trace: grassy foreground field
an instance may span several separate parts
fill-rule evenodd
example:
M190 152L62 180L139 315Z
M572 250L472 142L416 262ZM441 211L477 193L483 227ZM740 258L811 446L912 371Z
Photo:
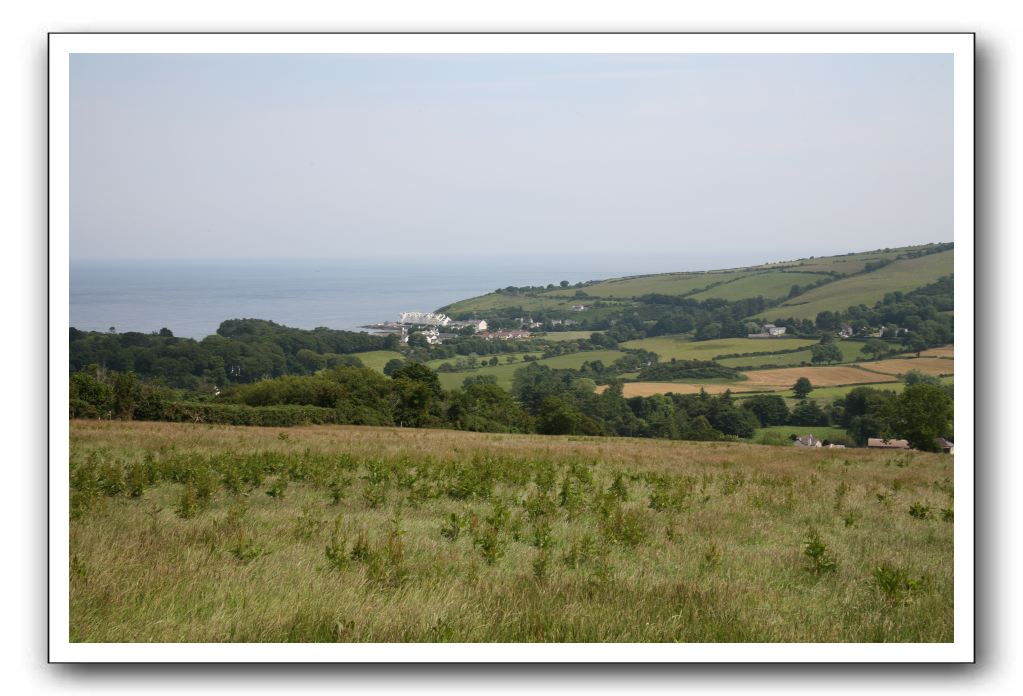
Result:
M608 641L897 641L924 642L953 640L952 456L845 450L814 451L740 444L475 434L450 431L347 427L272 429L156 423L71 422L70 635L72 641Z

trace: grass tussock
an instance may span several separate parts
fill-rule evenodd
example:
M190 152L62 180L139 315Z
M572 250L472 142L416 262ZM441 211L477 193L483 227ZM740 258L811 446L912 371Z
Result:
M890 453L861 451L819 452L742 444L477 434L446 431L323 426L291 429L285 438L272 429L174 424L77 421L71 423L70 634L73 641L129 642L516 641L689 642L952 641L953 458L922 453L896 462Z

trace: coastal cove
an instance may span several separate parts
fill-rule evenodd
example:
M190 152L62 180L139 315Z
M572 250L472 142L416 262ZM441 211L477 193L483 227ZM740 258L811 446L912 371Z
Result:
M199 339L214 333L222 320L232 317L260 317L298 328L311 329L322 326L334 329L359 330L365 324L395 319L400 311L431 311L447 304L488 293L499 287L583 281L624 275L719 268L731 263L753 263L763 260L755 251L746 256L697 252L686 255L576 255L570 258L500 254L422 259L270 259L84 260L72 262L70 273L70 324L82 330L155 332L166 326L177 336Z

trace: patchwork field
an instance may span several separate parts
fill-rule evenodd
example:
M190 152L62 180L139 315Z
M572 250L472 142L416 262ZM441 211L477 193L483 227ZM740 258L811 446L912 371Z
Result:
M718 361L723 365L731 367L755 367L763 365L801 365L805 363L810 366L812 359L812 352L808 349L792 353L738 358L725 358ZM836 341L835 344L843 354L843 363L849 363L862 361L861 349L864 344L862 342L845 340L847 341Z
M648 294L685 295L708 287L715 284L731 281L749 274L749 271L715 271L713 272L666 274L608 280L585 287L583 292L592 296L608 298L633 298ZM552 295L566 294L573 291L552 291Z
M783 350L813 345L818 341L811 339L783 338L762 339L730 338L702 341L694 341L683 335L674 335L628 341L620 344L622 348L643 349L656 353L659 357L660 362L667 362L674 358L680 360L712 360L715 356L738 353L762 352Z
M854 366L821 366L748 371L743 373L748 380L743 384L749 387L743 391L749 391L753 388L792 386L799 377L807 377L813 385L822 387L864 383L891 381L891 376L869 372Z
M511 295L492 293L478 297L463 300L439 309L443 313L456 314L462 312L485 312L490 310L519 307L525 311L552 310L570 311L573 305L579 304L580 300L552 296L547 294L537 295Z
M821 310L841 311L858 304L872 305L883 298L885 294L897 291L908 291L937 280L941 277L953 274L954 251L950 250L916 258L896 261L876 271L836 281L802 294L790 301L766 311L757 316L766 319L788 317L813 320Z
M682 394L696 394L703 390L710 394L719 394L727 391L738 392L743 390L735 385L744 384L740 382L730 384L697 384L666 382L633 382L623 384L623 395L627 398L638 396L648 396L671 393ZM597 392L602 393L607 389L606 385L597 386Z
M805 285L827 277L823 274L803 273L777 271L755 273L692 295L692 299L700 301L712 298L718 298L732 301L761 296L767 299L772 299L786 297L794 284Z
M582 339L587 340L595 333L602 334L604 331L566 331L562 332L549 332L540 337L548 342L560 342L578 340Z
M867 263L890 259L894 260L897 256L907 251L923 249L933 245L923 245L914 247L904 247L887 251L880 250L856 253L838 256L823 257L785 263L764 265L760 268L770 268L777 267L803 271L837 272L847 275L862 272Z
M954 346L952 345L943 346L929 349L921 353L921 357L953 358L954 358Z
M885 383L894 381L892 375L866 371L856 366L834 365L744 371L745 380L728 383L705 383L641 382L626 383L623 387L623 394L627 397L671 393L686 394L699 392L702 387L707 393L716 394L729 390L734 393L786 391L801 377L807 377L815 388L851 385Z
M866 450L806 450L745 444L476 434L439 430L346 427L260 428L74 420L70 425L70 639L77 642L944 642L953 641L953 457L927 454L900 455Z
M923 357L919 358L894 358L863 363L862 368L893 375L905 374L911 370L917 370L925 374L942 376L954 374L954 358Z
M452 389L461 387L466 377L480 375L494 375L499 385L506 389L511 388L515 371L533 362L523 362L519 353L519 361L506 365L504 355L498 355L501 364L494 366L487 366L461 372L442 372L437 374L443 389ZM618 358L624 356L624 352L616 350L603 350L599 351L583 351L535 361L536 364L545 365L555 369L578 368L586 361L603 361L606 366ZM454 363L455 358L433 361L427 364L433 368L444 362Z
M905 383L900 381L874 383L867 385L849 385L814 388L809 396L809 400L816 401L822 406L838 398L843 397L858 386L869 386L873 388L900 393L905 387ZM756 392L756 394L765 393L779 395L787 399L790 408L796 405L799 401L790 389L783 389L767 392ZM954 383L954 378L949 376L940 378L941 383L950 385ZM736 398L741 399L754 396L754 393L737 393Z

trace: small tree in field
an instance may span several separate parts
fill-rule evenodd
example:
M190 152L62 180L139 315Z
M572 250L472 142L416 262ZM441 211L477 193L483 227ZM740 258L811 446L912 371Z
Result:
M809 379L805 377L800 377L793 385L792 389L796 397L801 399L805 399L813 389L813 387Z
M841 362L843 358L842 352L834 342L829 342L812 346L811 350L812 358L812 362L816 364L823 363L834 363Z
M877 359L889 352L889 346L884 342L876 339L872 339L865 342L860 352L865 355Z

